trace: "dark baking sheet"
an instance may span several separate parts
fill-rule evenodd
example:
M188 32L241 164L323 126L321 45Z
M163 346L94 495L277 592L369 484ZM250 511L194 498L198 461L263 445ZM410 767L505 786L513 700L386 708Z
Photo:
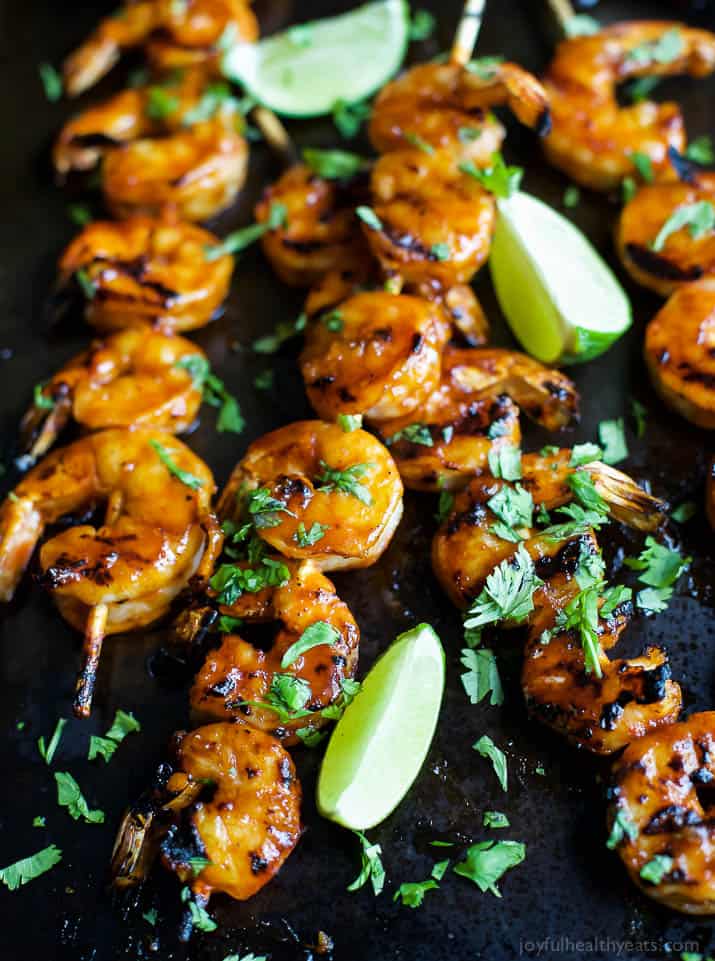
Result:
M319 929L331 935L336 961L547 958L678 957L681 949L707 951L715 942L712 922L681 917L647 902L627 880L618 859L604 848L603 762L581 755L525 716L518 684L519 646L516 635L504 638L498 651L507 694L503 708L470 707L459 682L460 619L438 590L428 563L434 499L408 493L404 520L386 556L375 568L334 578L362 627L361 674L396 634L421 618L432 622L444 640L448 661L448 684L438 732L418 781L400 808L370 836L382 845L389 882L382 897L344 891L357 872L358 850L350 835L317 817L312 803L318 756L304 749L294 751L305 793L305 836L277 879L246 904L218 897L210 905L220 929L183 946L176 940L178 889L173 879L159 869L138 901L114 902L106 889L108 859L120 811L146 786L172 732L187 723L187 694L182 679L149 670L164 634L157 630L107 642L90 722L69 721L53 767L73 772L91 804L107 811L105 825L76 825L56 803L54 779L35 748L37 736L50 734L59 715L69 717L79 642L38 588L25 583L14 603L0 612L3 732L0 765L6 783L0 808L0 864L7 864L55 841L64 850L63 864L14 894L0 888L0 955L3 959L221 961L228 953L268 953L272 961L310 958ZM90 334L75 317L58 329L48 329L45 309L57 255L74 231L65 211L69 196L52 185L47 155L52 136L75 106L46 104L36 75L39 60L56 62L83 37L109 4L6 0L0 8L2 148L0 152L0 412L6 457L12 449L18 419L34 385L85 344ZM280 286L256 250L240 260L225 316L195 337L240 399L249 425L242 437L216 434L211 411L188 441L223 481L251 438L309 412L295 364L295 346L267 362L246 349L254 337L298 313L301 296ZM705 464L713 441L667 411L653 395L640 360L642 328L658 301L629 285L637 318L630 333L602 359L572 371L583 395L583 423L564 443L594 438L598 420L627 414L633 396L651 412L643 441L629 431L631 458L624 467L673 503L702 498ZM637 650L647 642L666 645L689 711L714 707L713 539L701 514L682 529L683 546L696 560L668 610L655 618L635 620L625 646ZM426 877L435 857L429 839L482 839L481 812L494 808L507 812L512 827L499 835L527 842L527 861L504 879L501 902L452 875L415 911L391 903L397 884ZM503 53L537 71L549 58L537 0L491 0L478 47L480 54ZM545 166L532 135L514 130L508 155L527 166L525 188L558 206L566 182ZM661 90L681 99L692 135L711 132L715 79L669 81ZM143 724L142 734L128 738L110 764L86 762L88 734L105 732L117 707L133 711ZM611 260L610 234L617 207L604 196L585 194L573 217ZM265 30L342 9L349 3L255 0ZM248 222L261 185L276 171L269 153L259 145L252 150L250 178L239 205L220 220L219 232ZM510 789L506 797L470 745L487 732L509 755ZM461 4L423 0L439 17L437 38L412 50L422 60L448 47ZM600 17L683 14L685 4L601 3ZM329 123L301 123L290 127L301 144L329 145L337 139ZM500 343L510 343L485 271L476 284ZM252 388L253 376L271 363L277 386L267 395ZM606 547L615 565L630 544L629 535L617 532ZM153 905L162 919L153 931L140 915ZM525 447L536 449L545 439L527 425ZM119 86L121 71L102 86L104 92ZM45 830L30 826L35 815L47 817Z

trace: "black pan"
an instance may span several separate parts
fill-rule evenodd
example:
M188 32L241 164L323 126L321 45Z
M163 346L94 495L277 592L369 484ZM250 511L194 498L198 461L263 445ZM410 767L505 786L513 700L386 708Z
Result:
M72 771L92 805L107 812L104 825L77 824L58 808L52 772L38 756L36 737L50 734L58 717L69 717L79 638L63 623L39 588L26 583L0 617L3 729L1 771L6 780L0 815L0 864L6 864L54 842L65 852L60 866L13 894L1 889L0 958L63 961L220 960L229 954L268 954L271 960L313 958L319 930L331 937L335 961L505 961L516 958L678 958L681 950L715 951L712 922L678 916L649 902L630 885L617 857L605 849L603 786L608 766L576 751L526 717L518 684L520 639L514 634L500 640L499 659L507 693L503 707L469 706L459 680L460 618L441 594L429 567L434 498L409 494L404 522L387 554L374 569L335 577L362 628L361 673L398 632L424 618L442 635L448 658L448 684L437 736L416 784L399 809L370 836L382 845L388 881L384 895L344 890L358 871L358 848L351 835L316 816L313 800L318 755L305 749L294 751L305 793L305 836L279 876L247 904L216 897L210 906L220 928L182 945L177 941L178 886L161 868L140 895L117 903L106 890L108 860L120 812L148 783L172 732L188 724L185 680L154 655L165 639L161 629L107 642L90 721L69 721L53 769ZM38 61L59 62L112 4L6 1L2 8L0 106L4 143L0 156L0 341L1 413L6 459L12 450L18 419L36 384L85 343L90 335L75 314L58 329L47 327L47 306L56 257L74 231L66 213L68 196L52 184L47 155L52 136L76 105L47 105L36 74ZM223 482L250 439L309 412L297 372L293 345L273 360L276 388L266 395L252 388L253 377L268 364L247 349L255 337L299 312L300 297L280 285L256 250L242 256L225 316L195 337L242 404L249 425L242 436L218 435L210 411L189 441ZM659 303L626 281L637 315L632 330L606 356L573 372L583 396L584 421L564 442L594 439L599 419L627 415L632 396L650 410L646 436L637 440L629 420L627 470L671 502L702 501L704 473L712 439L671 414L653 395L640 356L643 326ZM696 559L666 613L633 623L625 647L636 650L651 642L667 647L689 711L714 707L713 539L701 513L682 529L683 548ZM507 813L512 827L499 835L526 842L527 861L504 878L502 901L451 874L417 911L392 903L398 883L425 879L435 858L430 839L483 840L482 811L495 808ZM503 53L538 72L549 58L537 0L491 0L478 48L481 54ZM567 181L544 164L533 136L514 130L508 156L528 167L524 187L558 207ZM660 89L683 103L691 134L712 133L715 78L670 81ZM117 707L135 712L144 729L128 738L108 765L86 761L89 734L106 732ZM618 206L603 196L585 194L573 217L612 261L611 231ZM265 30L335 11L349 5L329 0L256 2ZM239 205L217 223L219 233L250 221L252 204L276 167L266 148L252 150L251 174ZM459 0L423 0L440 18L436 38L412 51L421 60L448 48L459 11ZM470 747L485 732L507 751L510 773L510 792L503 794L487 764ZM686 4L640 3L600 3L601 19L684 13ZM329 122L291 124L298 143L326 146L337 141ZM496 343L511 344L484 271L476 286L493 323ZM614 565L640 542L617 531L605 546ZM527 426L525 447L536 450L546 438ZM155 929L141 918L151 906L159 910ZM120 85L121 67L96 94ZM32 828L35 815L46 816L46 828Z

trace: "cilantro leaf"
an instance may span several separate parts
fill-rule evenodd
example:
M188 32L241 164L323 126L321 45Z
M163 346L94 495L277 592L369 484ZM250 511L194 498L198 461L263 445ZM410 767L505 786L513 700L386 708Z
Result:
M478 628L487 624L507 620L519 623L525 620L533 609L533 593L544 584L535 572L533 561L524 547L520 544L515 554L501 562L486 579L485 587L467 611L464 623L466 628Z
M45 740L44 736L40 736L37 743L39 752L41 756L47 765L51 765L53 758L62 736L63 730L68 721L61 717L57 722L54 730L48 745L45 747Z
M351 139L356 136L365 120L370 116L371 108L369 104L363 101L350 102L340 99L334 103L332 110L332 121L344 139Z
M477 704L489 694L491 706L497 706L503 703L503 691L494 652L487 648L472 649L464 648L461 652L461 664L468 670L460 676L464 689L472 704Z
M493 741L488 735L484 735L471 746L482 756L491 760L496 775L502 788L505 793L508 789L508 774L506 757L504 753Z
M75 779L67 772L55 772L55 778L57 785L57 800L59 805L67 808L70 815L74 820L82 819L87 823L103 823L105 816L102 810L90 810L86 801Z
M358 478L363 477L370 468L375 466L370 463L358 463L341 470L332 468L324 461L320 459L319 464L321 472L316 478L319 485L317 490L328 492L336 491L351 495L367 506L372 505L372 497L368 488L358 483Z
M436 863L433 868L429 879L421 882L403 882L394 894L393 901L400 900L403 906L414 908L421 906L427 891L439 888L439 882L443 877L449 865L449 859Z
M568 209L573 209L577 207L580 202L580 196L581 198L580 189L575 185L571 184L565 188L562 200L563 206Z
M586 442L588 443L574 445L569 462L569 466L576 467L601 459L603 455L603 451L601 447L594 443Z
M182 888L180 897L182 902L187 905L188 910L192 926L200 931L208 933L214 931L218 926L208 913L205 907L194 900L190 888L187 886Z
M500 490L487 501L487 505L498 518L501 523L492 525L492 531L504 539L516 542L523 540L524 536L517 528L530 528L533 524L533 512L534 506L531 494L518 483L513 488L508 485L503 486Z
M709 165L715 162L715 154L711 139L708 135L702 135L690 142L685 151L685 155L687 159L699 165Z
M410 41L423 41L429 38L434 30L436 21L434 16L430 11L423 9L412 11L410 16L408 37Z
M599 657L601 650L598 638L598 632L599 610L598 606L600 585L597 584L583 590L571 600L557 616L556 624L561 629L574 629L578 632L584 653L584 665L586 673L592 673L599 678L603 677Z
M622 841L626 837L633 842L638 837L638 830L637 826L628 812L618 809L616 812L610 834L606 842L606 847L611 850L615 849Z
M361 205L356 208L356 215L371 229L377 231L381 231L383 228L382 222L371 207L365 205Z
M285 669L290 666L304 653L317 646L334 646L340 639L340 633L336 628L324 621L315 621L301 635L285 652L281 660L281 668Z
M660 229L651 245L652 249L657 252L662 250L668 237L682 229L688 227L690 235L694 240L715 229L715 206L709 201L699 201L678 207L668 218Z
M697 512L697 507L695 503L691 501L685 501L676 507L671 514L672 519L681 524L685 523L693 517Z
M104 737L94 735L90 736L90 744L88 756L88 760L93 760L100 755L106 762L110 760L119 745L128 734L141 731L141 724L130 714L118 708L111 726Z
M521 461L521 449L509 445L503 445L496 448L492 447L488 453L488 458L489 468L494 477L510 481L520 480L522 476Z
M345 179L353 177L359 172L369 167L370 161L366 158L353 153L337 149L323 150L312 148L307 148L302 151L303 158L308 167L317 175L326 179Z
M602 458L605 463L611 465L616 464L627 458L629 453L625 436L624 421L622 417L615 420L605 420L600 422L598 427L599 439L603 447L603 454Z
M492 158L491 166L484 168L479 168L471 161L464 162L459 164L459 170L478 181L483 188L501 198L508 198L518 190L524 172L522 168L515 166L508 166L500 153L496 153Z
M524 843L512 841L485 841L473 845L467 850L465 861L456 865L454 869L455 873L472 881L484 892L489 891L497 897L502 895L495 884L507 871L522 862L527 854Z
M361 848L361 870L356 879L348 886L347 891L353 891L358 890L370 880L375 896L379 895L383 889L385 880L385 872L380 855L382 850L380 845L371 843L362 831L355 830L353 832L360 842Z
M43 62L38 65L38 70L46 99L50 102L56 102L62 97L63 91L63 83L62 76L53 65L47 62Z
M54 843L30 856L15 862L0 870L0 879L10 891L14 890L45 873L62 860L62 852Z
M304 330L307 324L307 316L303 313L293 322L282 322L277 325L273 333L259 338L253 342L252 348L255 353L262 354L272 354L278 351L285 342Z
M665 876L673 868L673 858L667 855L657 854L647 864L642 867L639 873L641 878L646 881L655 885L660 884Z
M646 539L644 549L637 558L631 557L624 558L624 563L630 568L640 572L638 578L642 583L655 588L664 588L671 587L692 561L692 557L683 557L679 552L657 542L650 534Z
M385 443L389 446L401 440L405 440L414 444L428 447L432 447L434 443L431 434L430 429L427 425L419 423L415 423L409 425L385 439Z
M654 179L654 175L652 163L650 156L644 153L637 151L631 152L631 159L633 163L644 182L648 184L653 183Z
M161 461L170 473L186 486L194 490L201 488L204 484L201 480L190 473L178 467L172 458L167 449L154 439L150 439L149 444L156 452Z
M352 415L346 414L338 414L337 419L337 423L344 432L349 433L362 428L363 416L362 414L356 414Z
M510 823L506 814L498 811L492 811L488 810L484 812L482 823L484 827L495 829L499 829L509 827Z
M312 546L322 539L330 526L314 521L310 528L306 530L304 522L300 522L293 536L293 540L297 543L299 547L305 547Z
M290 572L284 563L269 557L262 557L259 566L252 568L229 564L222 564L210 579L209 584L212 589L217 592L217 599L219 603L230 607L243 593L256 593L266 587L275 587L282 586L290 580Z
M684 47L682 35L676 27L666 32L657 39L652 41L645 41L632 48L626 55L626 59L632 62L645 65L653 63L667 64L672 62L680 56Z
M442 489L439 495L437 512L434 518L441 524L447 519L452 512L455 501L455 497L453 493L446 489Z
M206 247L203 252L207 261L213 261L227 255L231 255L241 252L256 242L266 233L287 226L287 208L282 204L274 202L270 207L268 217L265 222L252 224L231 233L219 244Z
M590 15L582 14L577 14L570 17L565 24L564 28L567 37L569 38L597 33L600 29L600 25L598 21Z
M644 436L646 428L647 408L635 398L631 398L631 412L636 424L636 434L640 439Z

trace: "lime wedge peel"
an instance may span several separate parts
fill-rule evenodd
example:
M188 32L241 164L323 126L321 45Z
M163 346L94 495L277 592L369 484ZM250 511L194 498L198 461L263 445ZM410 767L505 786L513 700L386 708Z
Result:
M300 117L317 116L330 113L336 101L354 102L363 99L385 84L401 65L406 52L409 36L409 8L406 0L376 0L341 15L299 25L255 43L240 43L229 48L223 57L222 72L228 78L243 85L258 102L284 116Z
M416 779L431 744L439 715L445 681L445 655L440 639L428 624L420 624L398 637L372 667L363 682L361 690L337 724L330 739L320 772L317 788L317 808L323 816L352 830L366 830L381 822L394 810Z
M528 353L544 363L572 364L590 360L600 355L629 328L632 322L631 306L626 294L611 270L580 230L566 218L533 196L519 191L508 198L498 200L498 217L489 261L492 278L500 306L514 334Z

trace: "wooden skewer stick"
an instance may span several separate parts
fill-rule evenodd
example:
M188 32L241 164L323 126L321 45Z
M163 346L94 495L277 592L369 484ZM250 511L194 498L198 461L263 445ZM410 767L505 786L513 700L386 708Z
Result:
M568 25L575 15L575 12L570 0L547 0L548 6L557 24L560 31L563 36L568 36Z
M486 0L466 0L461 18L457 28L451 50L450 62L465 66L469 61L473 53L481 26Z
M252 117L259 128L270 148L279 156L286 167L291 166L298 162L298 156L295 146L282 122L277 115L267 108L262 106L256 106L252 112Z
M108 615L108 606L104 604L99 604L90 609L86 627L82 654L83 660L82 667L77 680L73 708L75 716L83 719L89 717L91 710L92 699L102 648Z
M116 489L110 493L107 503L104 522L105 526L114 526L117 522L121 513L123 504L123 491Z

